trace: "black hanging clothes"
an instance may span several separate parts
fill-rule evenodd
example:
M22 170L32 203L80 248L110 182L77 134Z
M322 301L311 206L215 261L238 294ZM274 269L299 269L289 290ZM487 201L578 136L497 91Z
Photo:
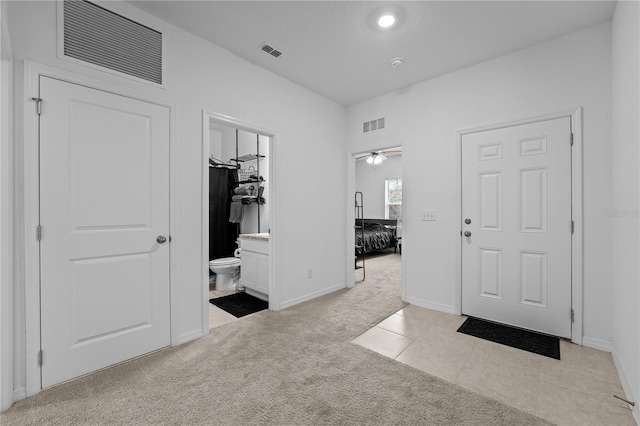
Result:
M233 190L237 185L238 177L237 170L233 169L209 167L209 259L211 260L226 257L232 257L235 250L237 248L236 241L238 237L238 224L229 222L230 209Z

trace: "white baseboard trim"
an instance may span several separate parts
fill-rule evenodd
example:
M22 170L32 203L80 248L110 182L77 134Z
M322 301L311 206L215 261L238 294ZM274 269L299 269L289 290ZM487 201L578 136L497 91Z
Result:
M26 394L26 387L21 387L13 390L13 401L14 403L21 400L26 399L27 395Z
M180 335L178 339L178 345L180 345L190 341L198 339L205 336L206 335L201 328L189 332L181 335Z
M407 297L406 302L417 306L433 310L456 315L456 311L454 306L437 303L411 297Z
M336 285L326 289L322 290L303 296L286 301L282 302L278 308L279 309L284 309L303 302L325 295L342 289L346 288L346 286L343 282L342 284Z
M591 348L607 352L612 352L612 342L600 339L583 336L582 345Z
M638 402L635 394L632 390L627 377L628 377L620 362L618 357L614 345L611 350L613 361L615 366L623 388L625 395L626 399L631 401L635 401L636 403L635 407L629 407L631 410L635 420L637 424L640 424L640 410Z

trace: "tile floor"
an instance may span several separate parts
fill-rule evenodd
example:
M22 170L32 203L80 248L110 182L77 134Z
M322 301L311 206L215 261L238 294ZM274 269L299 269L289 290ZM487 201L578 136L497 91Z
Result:
M625 396L610 354L605 352L575 345L567 341L561 341L561 361L484 340L455 332L466 318L409 305L352 341L357 344L425 372L502 402L560 425L637 425L627 405L611 395Z
M240 319L210 303L209 304L209 327L210 329L221 326L228 323L239 320ZM209 298L216 298L235 293L235 289L223 290L215 290L215 278L212 277L209 284Z

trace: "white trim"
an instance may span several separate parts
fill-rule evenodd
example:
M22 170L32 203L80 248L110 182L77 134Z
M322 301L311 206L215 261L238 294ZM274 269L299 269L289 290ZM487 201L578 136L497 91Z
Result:
M269 309L276 311L282 309L280 301L281 295L278 277L279 273L275 268L277 256L276 250L277 246L277 219L275 205L276 205L277 189L276 179L274 171L276 166L276 151L278 143L278 132L273 130L255 125L220 113L204 110L202 114L201 173L201 225L202 231L201 262L201 268L203 288L202 313L202 327L208 334L209 326L209 292L208 288L209 276L209 261L208 257L209 243L208 205L209 189L208 171L209 167L209 143L210 121L216 122L216 124L265 136L270 137L269 150L269 195L270 199L268 203L269 219L269 293L268 297Z
M583 345L583 289L584 285L583 278L583 255L584 251L583 242L583 131L582 117L583 113L582 106L570 114L572 130L574 136L572 154L572 218L575 223L574 232L572 236L572 307L574 311L574 321L572 325L572 343Z
M633 416L637 424L640 424L640 404L638 404L637 396L634 392L627 375L618 357L616 348L613 345L612 350L612 358L622 385L623 389L625 393L625 398L630 401L634 401L636 403L634 407L629 406Z
M406 170L407 160L403 141L383 147L369 147L363 150L348 152L346 158L347 163L346 188L345 196L347 209L346 214L347 218L345 231L346 239L346 259L345 278L346 288L353 288L355 285L354 260L353 249L348 249L355 246L355 240L354 225L355 221L354 202L353 196L355 192L356 176L356 157L361 154L368 153L375 151L382 151L392 148L401 148L402 154L401 162L402 164L402 170L400 178L403 182L402 203L403 207L401 220L402 224L402 250L406 250L406 237L411 233L407 231L406 211L408 211L406 204L407 201L405 196L407 187L406 176ZM401 256L401 300L406 301L407 296L406 273L406 256Z
M64 52L64 0L56 0L57 5L56 16L56 54L59 59L107 73L150 86L161 89L166 89L166 45L167 47L166 33L163 29L146 21L143 15L134 14L125 6L124 8L116 2L110 1L101 1L91 0L89 2L132 21L154 30L160 33L162 37L162 63L161 65L162 83L160 84L93 63L67 56Z
M14 402L16 402L26 398L26 388L24 387L20 387L13 390L13 398Z
M180 345L200 338L208 334L208 326L207 324L207 328L203 330L203 329L199 328L183 334L178 337L178 341L177 345Z
M595 349L606 352L612 352L613 342L595 338L588 337L583 335L582 344L583 346Z
M456 306L432 302L421 299L410 297L408 297L406 302L416 306L437 311L455 315L460 315L456 310Z
M407 257L401 253L406 251L407 241L411 241L411 237L410 232L406 232L411 229L411 225L407 226L407 222L406 220L408 209L412 208L411 201L405 197L407 185L406 179L407 175L406 171L408 162L408 156L406 155L404 145L402 145L402 157L401 161L402 165L402 179L403 183L402 202L403 206L402 211L402 232L401 236L402 238L401 245L399 248L401 256L401 300L407 302L407 283L406 285ZM409 206L407 208L407 202Z
M456 180L455 217L459 219L454 225L456 261L455 313L461 314L462 284L462 247L460 235L462 220L461 212L462 192L462 165L461 167L462 153L461 145L463 136L467 134L528 124L562 118L571 118L571 126L574 136L574 145L571 153L572 163L572 215L575 222L575 229L572 235L572 306L575 320L572 325L571 341L579 345L583 345L583 222L582 218L583 206L583 172L582 147L583 143L582 124L582 107L575 110L510 122L459 130L455 131L456 155L455 161L456 173Z
M356 167L355 154L351 153L347 153L346 160L347 175L346 190L345 194L347 210L347 220L345 225L346 245L347 248L346 253L345 283L346 288L353 288L355 285L354 260L354 254L353 250L348 248L355 246L355 235L354 231L355 215L354 207L355 179L355 173Z
M31 396L41 391L40 368L37 363L37 354L40 349L40 334L39 245L35 238L35 228L39 223L39 208L38 121L31 98L39 96L39 76L45 76L104 91L168 108L170 115L170 185L170 204L169 208L170 234L174 236L170 250L170 305L171 309L170 322L171 344L175 346L180 343L178 333L179 327L178 309L179 295L178 247L176 235L177 211L176 195L177 183L177 167L176 124L177 108L175 104L134 89L125 89L115 84L97 80L67 71L29 61L22 61L24 83L19 87L23 104L21 121L19 125L23 132L22 140L17 143L24 148L22 179L24 179L24 214L23 239L25 255L25 273L26 339L26 395Z
M291 299L287 301L283 301L280 305L280 309L284 309L318 297L335 292L336 291L346 288L346 284L339 284L329 288L314 292L298 298Z
M0 256L0 412L8 409L17 400L14 388L14 246L14 231L13 200L14 196L13 173L13 73L13 53L6 23L5 12L6 2L1 2L0 7L0 107Z

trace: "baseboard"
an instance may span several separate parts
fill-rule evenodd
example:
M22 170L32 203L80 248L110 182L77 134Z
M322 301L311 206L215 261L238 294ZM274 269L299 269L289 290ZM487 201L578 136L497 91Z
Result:
M632 390L627 377L628 377L619 360L614 345L611 350L613 361L615 366L622 385L623 389L625 393L625 399L636 402L636 406L630 408L637 424L640 424L640 411L638 402L635 394Z
M284 309L292 306L315 298L346 288L345 284L344 283L322 290L303 296L286 301L282 302L278 308L279 309Z
M198 339L205 336L205 334L202 329L197 329L190 332L180 335L178 341L178 345L180 345L190 341Z
M26 399L26 387L21 387L13 390L13 401L14 403L21 400Z
M607 352L612 352L612 342L600 339L583 336L582 345L591 348Z
M407 297L406 302L417 306L433 310L455 315L457 314L454 306L437 303L411 297Z

